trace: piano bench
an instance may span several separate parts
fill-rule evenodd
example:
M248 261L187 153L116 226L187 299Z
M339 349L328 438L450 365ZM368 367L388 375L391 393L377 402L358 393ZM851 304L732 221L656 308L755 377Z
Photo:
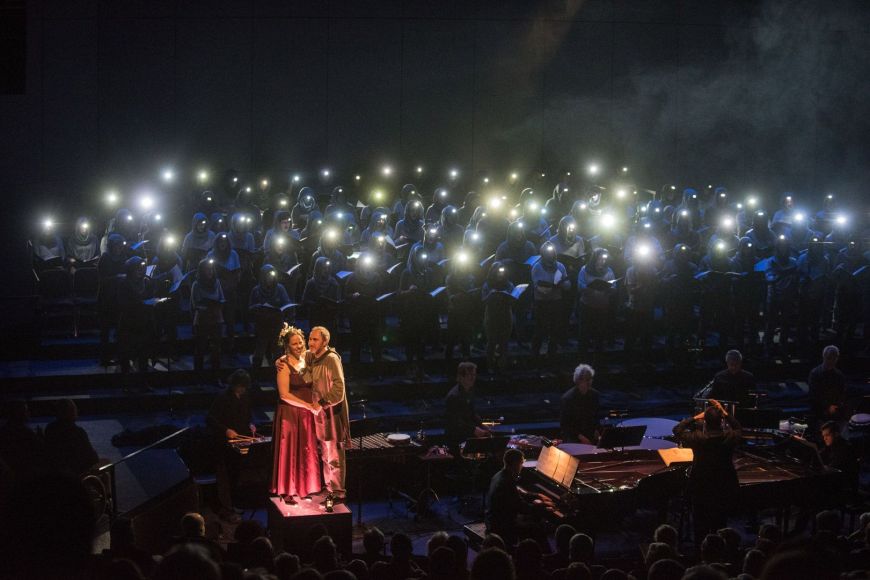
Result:
M486 536L486 532L485 523L482 521L473 521L463 526L463 531L469 543L469 546L476 551L479 551Z

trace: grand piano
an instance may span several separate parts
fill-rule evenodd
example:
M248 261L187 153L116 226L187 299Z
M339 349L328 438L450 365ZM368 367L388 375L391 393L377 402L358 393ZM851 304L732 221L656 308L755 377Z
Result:
M529 462L520 479L520 487L528 499L554 523L570 523L579 529L594 531L617 527L622 519L641 508L657 510L664 517L671 502L684 496L692 456L691 450L679 448L673 442L662 440L656 443L645 439L643 445L617 450L600 449L590 445L570 445L543 447L537 462ZM785 436L768 433L761 440L751 437L735 452L734 461L740 484L738 509L747 513L769 508L776 509L783 524L790 508L795 506L813 509L821 509L838 501L838 490L843 489L844 479L841 472L825 470L818 460L818 454L804 443Z

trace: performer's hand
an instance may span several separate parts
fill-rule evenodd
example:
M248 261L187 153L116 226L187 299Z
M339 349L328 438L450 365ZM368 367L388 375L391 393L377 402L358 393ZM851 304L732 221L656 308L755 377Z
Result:
M322 410L322 406L317 401L313 401L311 404L311 408L312 412L316 415L320 413Z
M704 419L704 411L700 412L693 417L693 420L698 421L700 421Z
M256 436L257 429L255 424L251 423L249 426L250 431L252 435L252 436Z
M239 437L238 433L235 430L231 429L227 429L225 433L228 440L229 439L234 439Z
M283 357L279 357L281 358L276 359L275 364L277 371L280 372L287 370L288 366Z

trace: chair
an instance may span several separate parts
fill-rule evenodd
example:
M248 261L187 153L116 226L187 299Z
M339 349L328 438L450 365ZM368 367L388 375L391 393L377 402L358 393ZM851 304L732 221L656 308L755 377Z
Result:
M97 294L99 285L99 276L97 268L80 268L75 270L72 280L72 287L74 310L74 336L78 337L80 325L81 314L83 310L87 310L96 315Z
M45 270L35 275L37 282L37 292L39 296L39 311L44 316L70 316L74 323L74 307L72 278L68 271L60 268Z

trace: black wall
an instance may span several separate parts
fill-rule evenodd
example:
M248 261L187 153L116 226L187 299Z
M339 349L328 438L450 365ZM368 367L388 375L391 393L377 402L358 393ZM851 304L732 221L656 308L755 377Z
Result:
M721 182L741 193L748 190L815 192L831 189L854 195L867 180L870 151L870 11L865 0L585 0L345 0L30 0L27 4L26 93L0 96L0 183L13 209L6 217L30 228L46 212L59 213L111 186L129 189L152 180L161 166L235 168L252 176L269 174L281 188L292 171L329 166L346 173L388 161L407 168L419 163L442 172L453 163L467 175L486 170L578 169L592 157L613 164L629 164L645 185Z

